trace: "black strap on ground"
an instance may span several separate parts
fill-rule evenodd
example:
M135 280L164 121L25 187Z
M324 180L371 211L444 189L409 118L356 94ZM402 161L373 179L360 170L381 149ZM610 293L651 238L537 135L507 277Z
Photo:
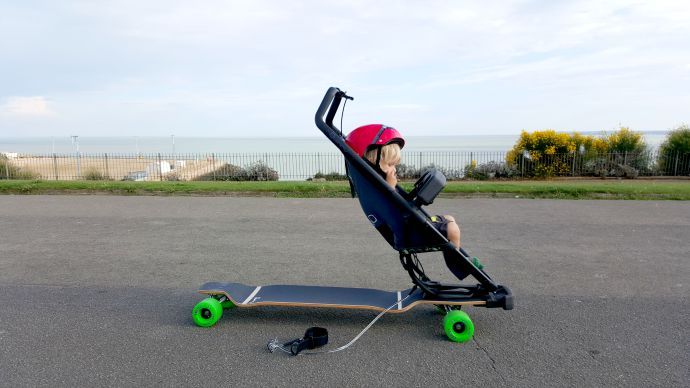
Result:
M288 342L283 345L284 348L289 348L292 355L296 356L302 351L306 349L313 349L328 344L328 334L327 329L319 327L312 327L307 329L303 338L293 340Z

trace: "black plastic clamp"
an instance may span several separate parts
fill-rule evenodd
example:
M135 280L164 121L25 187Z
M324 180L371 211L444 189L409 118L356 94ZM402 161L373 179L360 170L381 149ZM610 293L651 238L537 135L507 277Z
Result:
M500 307L506 310L513 310L513 295L509 288L505 286L499 285L497 290L489 293L486 302L486 308L496 308Z
M296 356L302 351L306 349L312 349L328 344L328 334L327 329L319 327L312 327L307 329L303 338L293 340L288 342L283 345L284 348L289 348L292 355Z

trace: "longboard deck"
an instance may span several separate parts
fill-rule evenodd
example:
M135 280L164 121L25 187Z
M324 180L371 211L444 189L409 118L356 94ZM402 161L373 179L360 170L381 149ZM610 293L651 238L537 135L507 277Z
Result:
M309 307L320 307L366 309L382 311L397 303L389 312L394 313L402 313L419 304L454 305L485 305L485 301L479 299L458 301L424 299L421 290L416 290L404 301L398 302L410 293L411 289L396 291L387 291L375 289L361 288L285 285L251 286L239 283L221 282L210 282L201 286L199 292L208 295L224 295L235 305L239 307L280 306Z

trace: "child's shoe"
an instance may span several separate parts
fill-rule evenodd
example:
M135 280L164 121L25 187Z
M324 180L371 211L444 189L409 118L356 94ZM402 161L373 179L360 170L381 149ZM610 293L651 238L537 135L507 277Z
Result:
M472 260L472 264L476 267L481 270L485 267L484 266L479 260L477 257L473 257Z

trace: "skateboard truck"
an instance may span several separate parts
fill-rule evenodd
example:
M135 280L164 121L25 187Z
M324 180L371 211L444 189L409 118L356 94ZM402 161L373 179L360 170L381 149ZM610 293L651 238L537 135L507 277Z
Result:
M303 338L296 339L285 343L281 345L276 339L270 341L267 345L269 352L273 353L277 348L287 352L287 348L294 357L302 351L306 349L310 350L328 344L328 334L327 329L319 327L312 327L307 329Z

